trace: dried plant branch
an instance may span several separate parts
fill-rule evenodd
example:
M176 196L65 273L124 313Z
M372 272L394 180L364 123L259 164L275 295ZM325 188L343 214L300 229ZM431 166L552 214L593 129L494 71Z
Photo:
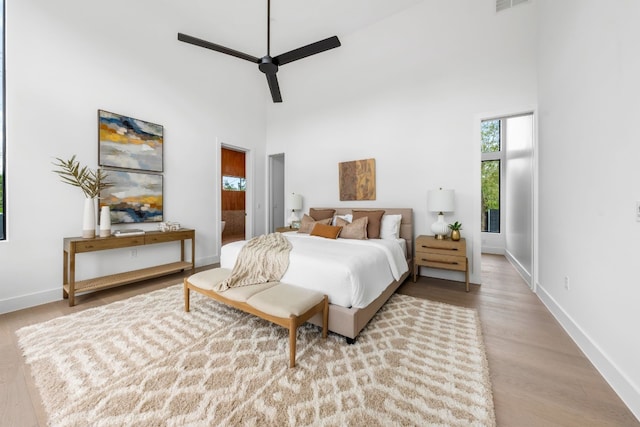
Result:
M52 163L59 169L52 171L59 175L62 182L80 188L88 199L98 197L103 189L113 186L113 184L107 181L108 175L105 171L100 169L95 171L83 165L82 167L74 154L69 160L64 160L56 157L57 163Z

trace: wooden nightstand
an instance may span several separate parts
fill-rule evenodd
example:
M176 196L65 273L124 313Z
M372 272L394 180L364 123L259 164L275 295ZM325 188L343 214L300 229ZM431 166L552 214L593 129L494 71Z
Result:
M458 241L453 241L449 239L442 240L438 240L433 236L421 235L417 237L415 245L415 255L413 277L413 281L416 282L416 277L419 270L420 266L465 272L466 291L469 292L469 282L468 259L466 255L466 242L463 237Z
M290 227L278 227L277 229L276 227L276 232L281 232L281 233L294 231L298 231L298 229Z

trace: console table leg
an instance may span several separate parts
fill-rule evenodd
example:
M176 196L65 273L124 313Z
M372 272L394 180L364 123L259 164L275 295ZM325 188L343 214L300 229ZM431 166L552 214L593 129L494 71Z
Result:
M63 250L63 288L62 286L63 294L63 299L67 299L69 295L68 294L64 287L64 285L68 283L68 254L66 250Z
M71 307L75 305L75 253L72 251L69 255L70 260L69 273L69 293L68 291L69 306Z
M191 244L192 246L191 255L192 273L195 273L195 232L194 230L194 235L192 239L191 240Z
M465 276L466 288L466 292L469 292L470 288L469 287L469 266L468 257L466 260Z

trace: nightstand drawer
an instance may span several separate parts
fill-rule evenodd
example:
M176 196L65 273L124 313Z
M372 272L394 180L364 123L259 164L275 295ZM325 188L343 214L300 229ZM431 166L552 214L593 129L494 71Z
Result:
M428 236L421 236L416 239L416 252L422 252L427 251L431 252L436 251L440 253L447 253L454 252L466 256L466 241L463 239L459 241L445 240L439 240L432 238L425 238Z
M416 247L416 256L434 255L438 255L460 257L466 257L466 251L452 248L452 249L427 248L420 247Z
M466 267L467 261L466 257L435 254L429 254L426 256L423 254L418 254L416 258L416 264L422 266L434 268L438 268L463 271L466 271L467 265Z

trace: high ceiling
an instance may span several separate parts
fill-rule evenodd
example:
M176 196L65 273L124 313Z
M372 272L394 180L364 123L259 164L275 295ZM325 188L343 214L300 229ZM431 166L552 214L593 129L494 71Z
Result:
M275 55L333 35L344 36L417 4L425 0L271 0L271 54ZM266 54L266 32L267 0L239 0L227 1L193 0L184 3L186 7L181 14L180 28L175 28L176 32L181 32L257 56Z

